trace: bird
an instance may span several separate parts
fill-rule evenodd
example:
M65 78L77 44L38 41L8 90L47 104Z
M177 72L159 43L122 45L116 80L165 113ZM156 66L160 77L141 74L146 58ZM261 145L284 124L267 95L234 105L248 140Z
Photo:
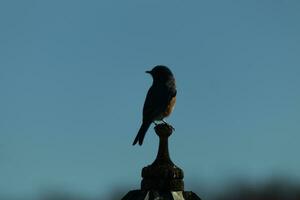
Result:
M146 133L152 123L158 124L155 121L161 121L166 124L168 124L164 120L164 118L170 115L174 108L176 101L176 94L177 94L175 78L173 74L170 69L166 66L162 65L157 65L151 70L145 72L152 76L153 80L152 86L149 89L147 93L143 108L143 113L142 124L136 136L132 145L139 143L139 145L142 145Z

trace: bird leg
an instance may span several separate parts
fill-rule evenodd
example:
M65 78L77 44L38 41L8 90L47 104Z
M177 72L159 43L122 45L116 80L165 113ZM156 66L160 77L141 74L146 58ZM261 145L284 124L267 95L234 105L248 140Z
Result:
M165 124L169 126L174 132L175 130L175 128L162 119L161 121Z

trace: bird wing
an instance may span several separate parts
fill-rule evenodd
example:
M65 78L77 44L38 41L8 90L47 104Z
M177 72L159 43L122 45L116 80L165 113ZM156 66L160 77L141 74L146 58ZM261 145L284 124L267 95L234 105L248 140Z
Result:
M175 88L172 88L160 85L152 85L149 90L146 97L143 110L143 120L148 121L152 121L156 118L163 112L164 112L172 98L175 96L177 92Z
M145 101L143 109L143 121L153 121L159 114L161 109L160 102L159 94L157 90L159 88L156 88L153 84L148 91Z

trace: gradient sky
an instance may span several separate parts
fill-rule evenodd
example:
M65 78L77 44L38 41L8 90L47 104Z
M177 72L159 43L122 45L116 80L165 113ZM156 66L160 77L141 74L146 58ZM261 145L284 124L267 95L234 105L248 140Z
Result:
M173 115L167 119L176 129L170 140L170 150L173 161L184 169L187 191L195 182L208 187L242 177L255 181L279 175L300 179L300 161L299 157L300 125L300 5L299 1L266 0L262 1L157 1L95 1L59 0L49 1L0 1L0 178L0 195L15 196L35 196L49 190L65 190L87 195L105 195L115 188L123 186L134 189L140 187L140 169L153 161L157 151L158 140L151 127L142 147L130 146L141 123L142 107L146 93L152 81L150 76L144 73L155 65L164 64L170 67L174 73L178 83L178 99Z

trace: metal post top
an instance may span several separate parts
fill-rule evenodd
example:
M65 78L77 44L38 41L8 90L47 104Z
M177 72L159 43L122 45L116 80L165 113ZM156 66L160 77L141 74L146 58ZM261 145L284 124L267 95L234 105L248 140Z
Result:
M196 194L190 191L184 191L184 181L183 183L184 173L182 169L181 169L173 163L170 157L168 147L168 139L171 135L174 130L173 127L165 123L156 125L154 129L156 133L159 137L159 146L157 156L155 160L152 164L147 166L142 169L142 175L141 190L135 190L131 191L124 196L121 200L155 200L159 199L164 200L202 200Z
M178 167L171 161L168 148L168 138L173 132L174 128L167 124L164 123L156 125L154 129L156 133L159 137L159 147L156 159L152 164L143 168L142 173L143 181L142 179L141 188L143 190L149 190L170 191L184 191L184 184L183 180L184 174L183 170Z

